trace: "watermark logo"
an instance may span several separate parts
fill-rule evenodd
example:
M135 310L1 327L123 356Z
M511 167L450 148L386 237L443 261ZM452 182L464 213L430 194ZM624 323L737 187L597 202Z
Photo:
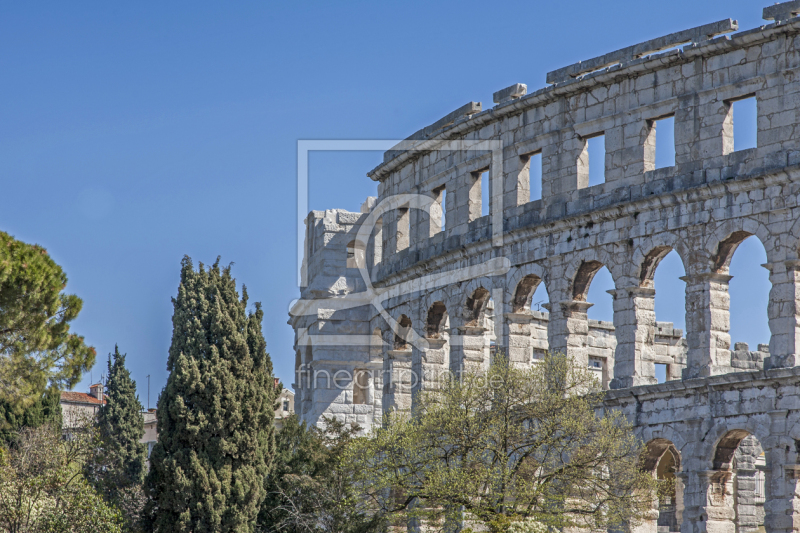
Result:
M330 313L371 305L393 333L417 349L425 351L431 348L427 338L413 328L402 325L384 308L388 299L429 291L477 278L504 275L510 270L510 261L504 257L496 257L480 263L442 272L428 273L410 280L374 286L366 255L377 224L386 214L399 209L422 210L430 217L441 216L441 207L435 197L425 194L401 193L380 198L361 223L354 238L355 248L355 263L366 290L335 297L315 298L303 298L293 302L289 313L294 317L319 316L319 312ZM308 278L305 236L305 217L309 213L308 200L309 183L308 160L310 152L319 150L336 151L400 150L407 152L418 151L428 153L443 151L450 153L467 152L467 156L484 159L489 155L491 245L498 247L503 246L503 142L498 140L415 141L401 140L376 141L372 140L300 140L298 144L298 206L297 245L298 285L301 290L308 285ZM297 333L297 346L374 346L375 338L371 335L329 334L310 334L306 328L298 328ZM383 261L392 261L392 250L383 250ZM496 290L500 293L492 297L502 307L503 298L501 289ZM450 335L450 345L460 344L460 336ZM348 380L358 380L357 376L348 376ZM333 384L337 381L334 375Z

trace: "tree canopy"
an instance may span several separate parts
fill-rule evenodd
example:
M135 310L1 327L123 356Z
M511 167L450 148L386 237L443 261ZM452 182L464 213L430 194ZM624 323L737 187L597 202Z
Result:
M141 404L136 393L136 385L125 365L126 355L119 352L118 345L113 354L109 354L107 379L105 389L106 404L100 407L96 421L98 440L93 459L87 466L87 476L107 501L115 505L123 511L127 525L132 526L138 522L143 496L141 489L146 470L146 445L140 441L144 431L144 421Z
M357 465L343 460L346 451L361 430L358 426L348 426L334 419L325 419L325 429L314 426L308 427L295 414L283 420L283 426L276 436L276 454L272 469L267 478L266 498L262 505L258 520L259 531L293 533L366 533L383 531L383 517L370 509L369 501L363 498L354 482L353 468Z
M650 510L658 487L652 475L641 470L641 443L635 438L631 425L619 411L600 411L602 393L588 369L576 367L569 357L552 353L530 369L515 369L500 353L485 374L472 373L445 383L440 391L421 392L416 398L413 416L393 413L370 438L361 439L349 451L349 460L360 465L357 482L376 508L387 514L434 524L477 521L496 533L519 529L519 524L538 524L544 527L606 529L636 522Z
M261 329L263 313L258 303L248 316L246 288L239 299L230 266L220 269L219 260L207 271L201 263L197 272L186 256L182 262L181 280L174 306L172 342L167 363L169 375L165 388L159 397L157 414L159 438L150 455L151 467L145 483L149 501L145 511L151 531L170 533L252 531L264 494L264 480L272 460L275 389L271 363Z
M86 345L83 337L70 332L70 322L78 316L82 306L82 300L76 296L62 292L68 283L66 275L41 246L26 244L0 231L0 398L16 403L32 403L49 385L59 389L71 388L80 380L82 373L92 367L96 355L94 348Z

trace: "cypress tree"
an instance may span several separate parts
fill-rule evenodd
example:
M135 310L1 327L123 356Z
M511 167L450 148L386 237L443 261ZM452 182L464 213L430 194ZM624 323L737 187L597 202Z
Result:
M102 445L103 469L99 476L99 483L102 491L110 501L115 502L122 491L140 485L144 480L146 465L146 444L139 442L144 432L144 421L141 404L136 393L136 383L131 379L129 370L125 366L125 354L121 354L115 345L115 352L108 358L108 376L106 384L106 404L99 409L97 424Z
M17 402L11 402L0 399L0 443L11 443L17 435L19 430L24 427L31 428L37 428L45 424L51 424L55 427L60 429L62 425L62 418L60 402L60 391L54 387L49 387L35 399L34 403L28 406L22 406Z
M208 271L201 265L196 272L189 257L183 257L179 293L174 299L173 334L167 365L170 375L158 401L159 438L151 453L151 467L146 480L146 489L149 498L145 513L149 530L168 533L237 532L253 531L258 510L264 498L264 483L273 455L273 427L275 390L272 380L272 369L260 325L263 314L258 304L254 313L246 314L247 294L244 286L240 300L230 266L220 269L218 259Z

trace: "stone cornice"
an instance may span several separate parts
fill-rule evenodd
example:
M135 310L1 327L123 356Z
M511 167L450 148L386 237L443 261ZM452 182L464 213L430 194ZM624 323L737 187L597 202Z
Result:
M779 368L762 371L737 372L701 378L671 381L654 385L645 385L624 389L605 391L605 401L607 405L629 400L635 400L640 401L674 397L676 393L702 393L726 391L737 387L748 388L768 385L774 383L782 385L794 385L800 375L800 367L793 367L789 368Z
M689 45L680 50L649 55L624 64L581 76L572 80L545 87L525 96L472 115L444 128L429 139L417 140L409 138L405 142L414 149L402 151L395 157L382 163L366 174L375 181L381 181L394 171L411 161L435 149L439 143L460 138L504 117L516 115L535 107L542 106L557 100L626 78L637 77L672 65L689 63L700 57L711 57L771 40L778 35L800 33L800 21L795 19L788 22L775 23Z
M503 248L511 248L514 244L539 238L543 239L552 234L584 226L590 222L596 224L604 220L616 219L656 209L686 204L690 202L699 202L729 194L736 194L773 186L781 186L794 182L800 182L800 165L792 165L743 179L716 181L689 188L672 191L602 208L543 221L533 226L525 226L505 232L503 236ZM374 283L377 288L396 284L416 278L423 275L441 271L451 264L498 249L493 246L491 239L484 239L418 262L403 270L384 277ZM576 244L576 250L583 249ZM494 252L497 256L506 254Z

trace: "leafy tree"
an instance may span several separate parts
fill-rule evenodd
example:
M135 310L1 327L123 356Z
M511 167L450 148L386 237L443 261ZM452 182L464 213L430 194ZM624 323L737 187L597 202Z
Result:
M264 479L271 463L275 392L270 361L260 326L263 315L260 305L248 317L246 288L240 300L229 267L220 270L218 259L208 271L201 265L196 272L189 257L184 257L178 296L174 299L173 334L167 365L170 375L158 402L159 439L151 453L151 467L146 480L148 530L170 533L252 531L264 494Z
M62 426L62 418L60 402L60 391L53 387L49 387L29 405L21 405L17 402L0 400L0 443L11 444L21 428L37 428L45 424L50 424L57 428Z
M346 450L360 430L357 426L347 426L337 420L325 419L325 430L315 427L308 428L295 414L284 420L284 425L276 436L276 455L272 470L267 479L267 497L262 505L258 523L261 531L277 531L291 533L365 533L373 531L382 531L383 518L364 507L366 502L353 482L352 464L342 460Z
M414 416L391 415L371 439L358 440L348 453L350 461L361 466L354 471L375 508L390 515L433 524L456 524L464 520L478 522L493 532L572 527L603 530L637 522L649 510L658 487L652 475L641 470L641 444L634 436L631 425L619 411L596 413L603 396L588 369L575 366L570 358L560 354L551 354L530 369L516 369L500 354L483 375L473 373L444 383L442 390L419 393Z
M129 526L137 522L140 510L139 505L129 505L141 501L136 496L140 493L146 470L146 445L139 442L145 430L141 404L136 393L136 383L131 379L129 370L125 366L125 357L115 345L115 350L108 360L108 376L106 384L106 404L100 407L96 423L98 430L98 445L92 461L87 464L88 477L108 501L120 507L125 513Z
M76 296L62 293L67 283L66 275L41 246L27 244L17 240L6 233L0 231L0 398L12 403L30 405L49 385L58 389L72 388L93 364L96 355L94 348L86 345L83 338L70 332L70 322L76 318L82 307L82 300Z
M0 456L0 529L14 533L95 533L99 531L114 533L122 533L122 520L119 511L105 502L86 481L81 472L95 445L95 431L90 420L85 421L81 431L74 432L71 439L63 439L59 428L46 424L34 429L24 428L18 432L13 445L2 449Z

